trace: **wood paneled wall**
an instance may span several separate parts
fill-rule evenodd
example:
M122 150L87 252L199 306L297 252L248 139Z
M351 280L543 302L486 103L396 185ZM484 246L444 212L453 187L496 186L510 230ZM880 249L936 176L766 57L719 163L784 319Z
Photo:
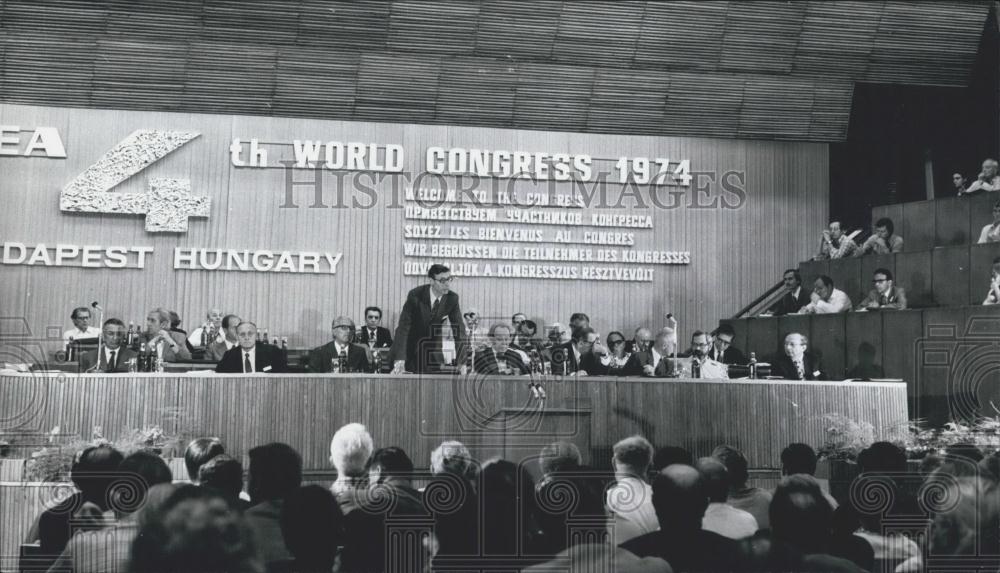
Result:
M695 329L712 327L780 278L781 271L810 255L828 215L828 156L827 145L667 137L639 137L258 117L92 110L0 105L0 124L57 127L66 145L68 159L0 156L0 195L5 199L0 221L2 241L155 247L144 271L14 266L1 266L0 317L26 320L36 340L71 326L68 313L76 306L102 300L109 316L140 321L149 309L164 306L179 311L188 330L197 327L208 307L222 307L290 339L292 347L312 346L328 340L331 318L342 313L360 321L366 304L382 306L386 325L393 328L407 291L425 279L403 276L402 209L386 207L391 184L378 184L379 202L375 208L312 208L313 190L299 188L293 193L299 208L280 208L285 201L285 173L280 169L235 168L230 164L228 146L233 138L289 143L294 139L356 141L404 145L408 173L422 170L427 146L577 153L587 153L609 171L618 156L690 158L692 171L716 173L710 193L720 195L718 180L726 171L745 172L746 201L738 210L630 208L606 211L653 215L654 230L636 230L636 249L691 251L689 266L658 266L653 283L596 282L528 279L460 279L454 286L464 306L476 306L482 315L507 320L517 310L544 321L566 322L573 311L587 312L602 335L615 328L629 333L639 325L660 326L667 311L679 317L684 338ZM198 130L203 135L121 185L116 191L144 192L149 177L190 178L194 194L212 197L211 217L192 220L185 234L147 234L141 216L60 213L57 199L64 185L132 131L142 128ZM337 275L319 275L173 270L173 247L228 248L344 252ZM335 203L337 179L327 172L323 178L326 205ZM279 155L292 155L290 147L269 149L272 166ZM571 193L571 183L558 183L555 192ZM296 170L296 180L310 179L314 173ZM608 186L612 201L621 193L621 186Z

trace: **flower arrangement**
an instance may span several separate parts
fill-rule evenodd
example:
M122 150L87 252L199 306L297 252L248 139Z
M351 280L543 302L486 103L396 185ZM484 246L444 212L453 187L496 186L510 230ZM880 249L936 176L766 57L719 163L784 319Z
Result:
M821 416L827 436L826 442L817 452L819 459L840 460L855 460L861 452L875 441L875 429L873 425L866 422L860 423L844 415L834 413Z
M899 439L889 440L905 450L908 458L918 460L935 453L943 453L948 447L960 444L969 444L977 447L987 454L1000 450L1000 416L981 418L970 423L949 422L940 428L927 428L925 420L919 419L908 422L906 431ZM827 436L827 440L817 453L820 459L837 460L855 460L860 452L876 441L874 427L867 423L860 423L840 414L827 414L822 417Z
M48 443L41 448L33 452L25 467L25 477L28 481L59 482L69 481L70 471L77 455L84 450L93 446L110 445L127 456L137 451L150 451L163 457L174 457L182 446L181 436L169 434L159 424L123 431L120 438L114 442L106 439L100 426L93 427L90 439L84 439L78 435L61 436L57 427L48 435Z

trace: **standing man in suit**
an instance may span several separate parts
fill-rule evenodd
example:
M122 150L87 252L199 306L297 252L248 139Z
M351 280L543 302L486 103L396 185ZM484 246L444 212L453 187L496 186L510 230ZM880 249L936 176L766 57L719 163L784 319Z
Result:
M383 313L379 307L374 306L370 306L365 309L365 327L358 331L356 342L373 349L388 348L392 346L392 337L390 331L380 325ZM374 343L370 342L374 339Z
M772 365L772 374L790 380L822 380L826 378L822 371L818 357L808 351L808 338L804 335L794 332L787 335L784 342L784 354L776 359Z
M95 371L108 373L128 371L128 361L136 356L135 352L121 345L126 333L125 326L121 320L112 317L104 322L102 332L103 344L100 350L101 354L99 358L97 349L81 354L80 366L81 372Z
M152 352L156 353L161 362L174 362L191 360L191 354L187 348L186 337L182 334L171 332L171 319L170 312L163 308L158 308L149 312L146 319L145 332L141 341L148 345Z
M735 337L735 332L732 326L728 324L722 324L716 330L712 332L713 340L712 347L707 355L711 359L727 365L740 364L738 365L746 364L747 360L744 354L737 348L731 345Z
M598 375L608 375L610 368L611 358L607 348L600 344L599 335L589 327L581 327L573 331L571 341L552 347L551 351L552 373L557 374Z
M237 327L237 336L240 343L226 352L216 368L217 373L255 373L259 372L274 373L279 373L287 371L287 362L284 354L280 349L265 343L257 344L257 326L251 322L241 322Z
M634 354L625 368L626 375L635 376L639 375L649 377L670 377L674 375L674 365L670 357L676 350L676 331L665 327L657 333L653 346L646 350Z
M352 319L345 316L337 316L332 324L333 341L309 351L308 365L309 373L329 373L333 371L333 360L342 358L346 363L346 369L340 372L370 372L370 366L366 351L361 347L351 343L351 337L355 330L355 325Z
M762 315L770 315L779 316L796 313L803 307L807 305L811 302L811 292L806 289L802 288L802 279L800 273L794 269L789 269L784 272L783 278L785 294Z
M221 361L226 352L232 348L239 345L238 336L236 331L238 326L242 321L238 316L230 314L222 318L221 324L223 340L210 343L205 352L205 359L217 363Z
M449 289L453 279L449 267L439 264L432 264L428 271L429 284L416 287L409 292L401 312L390 354L390 360L394 361L393 373L414 372L421 373L438 371L443 363L442 344L442 331L447 318L455 340L458 362L464 366L467 338L458 295Z
M528 369L524 362L520 352L510 346L512 336L511 327L502 323L494 323L489 330L489 346L476 353L474 366L477 373L492 374L511 374L520 375L529 373Z

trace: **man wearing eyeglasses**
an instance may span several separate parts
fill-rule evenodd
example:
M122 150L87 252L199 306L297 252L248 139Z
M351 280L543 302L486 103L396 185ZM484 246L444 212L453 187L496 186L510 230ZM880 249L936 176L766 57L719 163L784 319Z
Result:
M722 324L716 330L712 332L713 340L712 347L708 355L709 358L727 365L738 364L742 365L747 363L745 355L737 348L732 345L735 336L735 332L732 326L728 324Z
M128 372L128 361L136 356L135 352L122 346L126 331L124 323L120 319L112 318L105 321L102 332L103 342L100 357L96 349L85 353L81 356L80 367L82 372L95 371L111 373L112 372Z
M888 269L880 268L874 271L872 283L874 287L856 309L858 311L889 309L902 310L907 309L907 302L904 288L895 286L892 273Z
M394 362L393 373L413 372L422 373L439 371L444 362L442 346L444 323L447 318L455 342L459 364L464 364L467 348L467 337L458 295L449 289L453 279L449 267L439 264L432 264L428 271L428 284L414 288L409 292L401 312L389 358Z
M392 338L391 333L388 329L381 326L382 310L378 307L374 306L370 306L365 309L365 327L358 331L357 342L370 348L389 348L392 344Z

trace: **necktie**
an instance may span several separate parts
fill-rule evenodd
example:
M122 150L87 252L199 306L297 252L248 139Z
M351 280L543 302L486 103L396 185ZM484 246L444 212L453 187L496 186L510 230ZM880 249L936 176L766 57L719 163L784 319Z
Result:
M797 373L798 380L805 380L805 372L804 365L802 361L795 361L795 365Z
M109 357L106 372L113 372L115 368L116 362L116 350L112 350Z
M247 373L252 373L253 371L249 356L249 352L245 352L244 363L244 372Z
M440 297L434 300L431 310L432 310L432 315L437 313L438 309L440 305Z

